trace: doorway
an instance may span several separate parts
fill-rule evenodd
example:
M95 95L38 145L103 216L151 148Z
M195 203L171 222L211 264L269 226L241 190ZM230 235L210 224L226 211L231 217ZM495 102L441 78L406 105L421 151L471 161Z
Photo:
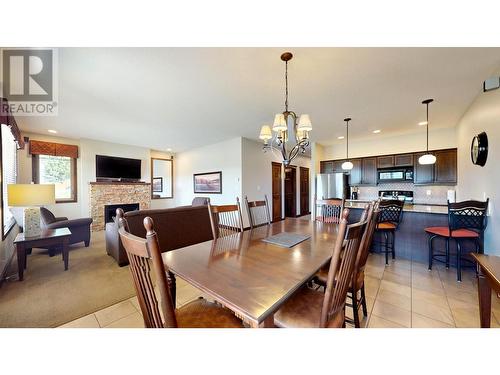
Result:
M282 212L282 166L280 163L272 162L272 222L278 221L282 219L281 210Z
M300 167L300 214L301 216L310 214L309 203L309 168L304 167Z
M296 199L297 195L296 194L296 167L292 166L286 166L285 169L285 178L284 182L285 196L285 217L297 217Z

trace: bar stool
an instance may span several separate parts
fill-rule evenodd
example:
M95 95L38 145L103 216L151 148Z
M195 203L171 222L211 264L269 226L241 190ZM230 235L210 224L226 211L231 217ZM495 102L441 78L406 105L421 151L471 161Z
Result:
M403 212L404 200L382 200L379 204L379 211L378 222L375 231L378 233L382 233L384 237L383 248L384 249L386 265L388 265L388 257L390 252L393 260L395 257L395 233L402 219ZM389 233L392 240L389 243Z
M461 202L453 203L448 202L448 227L429 227L424 229L430 236L428 241L429 245L429 261L428 270L432 269L433 260L444 262L447 268L449 268L450 262L450 258L449 243L451 239L455 239L457 250L456 258L457 266L457 281L461 282L461 276L462 260L474 263L470 260L462 257L462 240L468 240L473 241L475 245L475 253L482 253L482 241L487 222L487 217L486 215L489 201L489 197L485 202L470 200ZM444 253L439 253L435 254L433 248L433 240L438 237L445 238L446 244ZM445 257L444 261L439 258Z

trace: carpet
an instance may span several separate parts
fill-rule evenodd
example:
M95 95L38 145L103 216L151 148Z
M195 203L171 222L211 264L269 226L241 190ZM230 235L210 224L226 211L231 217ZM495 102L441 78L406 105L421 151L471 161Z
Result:
M0 289L0 327L55 327L81 317L129 298L135 295L129 267L119 267L111 256L106 255L104 236L105 231L93 232L90 246L86 249L83 244L71 245L69 253L69 269L65 272L60 252L52 257L48 257L47 250L39 249L33 249L32 255L28 255L28 263L24 275L24 281L19 282L16 277L11 280L4 281ZM8 273L17 275L17 262L15 256Z

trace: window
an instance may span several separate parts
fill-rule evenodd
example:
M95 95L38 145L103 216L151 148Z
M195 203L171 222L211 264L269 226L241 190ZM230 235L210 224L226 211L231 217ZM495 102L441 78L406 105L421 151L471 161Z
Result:
M56 203L71 202L77 202L76 187L76 159L68 156L59 156L39 154L40 155L33 155L33 177L34 183L45 184L55 184L55 193Z
M1 162L2 170L2 212L3 236L5 237L10 230L15 225L15 220L8 206L7 184L16 184L17 168L17 144L9 126L2 124L1 127L1 148L2 164Z

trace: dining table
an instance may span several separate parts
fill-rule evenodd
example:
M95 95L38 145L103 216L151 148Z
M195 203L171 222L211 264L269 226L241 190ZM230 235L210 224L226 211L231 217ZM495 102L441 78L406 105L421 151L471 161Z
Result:
M313 221L302 218L287 218L278 222L167 252L162 254L164 263L172 273L198 289L218 303L231 310L249 326L255 328L274 327L274 315L285 302L311 279L319 269L328 263L331 257L338 230L338 224ZM291 247L282 246L264 241L268 237L287 232L293 235L308 235L307 239Z

